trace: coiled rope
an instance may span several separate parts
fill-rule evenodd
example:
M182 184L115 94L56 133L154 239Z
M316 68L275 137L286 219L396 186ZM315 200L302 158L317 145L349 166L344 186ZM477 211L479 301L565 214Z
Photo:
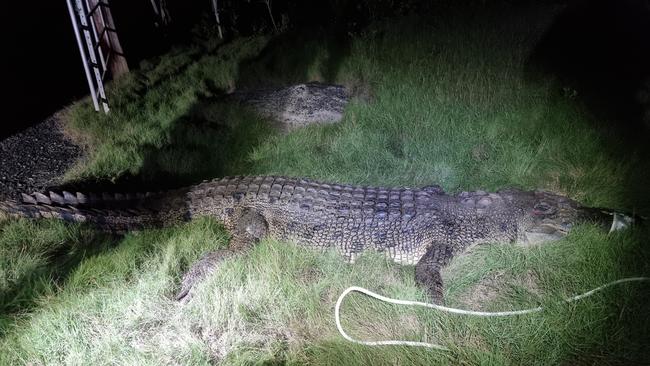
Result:
M395 299L386 297L361 287L353 286L343 291L336 302L334 313L337 328L340 334L347 340L354 343L370 346L381 346L392 345L422 347L448 351L448 348L438 344L424 342L397 340L369 341L359 340L352 337L345 332L341 324L340 317L340 308L345 297L352 292L359 292L384 302L399 305L418 306L430 308L449 313L464 315L486 317L499 317L521 315L543 311L543 307L538 307L527 309L512 311L490 312L466 310L448 307L431 303ZM606 284L581 294L563 300L563 302L570 303L590 296L608 287L623 283L630 282L650 281L650 277L631 277L617 280Z

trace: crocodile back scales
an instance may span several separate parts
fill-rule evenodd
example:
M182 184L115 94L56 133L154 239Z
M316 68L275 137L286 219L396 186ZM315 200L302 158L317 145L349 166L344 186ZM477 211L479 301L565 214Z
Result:
M121 231L168 225L201 216L210 216L221 222L229 229L234 228L245 211L258 212L266 222L269 234L279 239L294 241L301 245L321 249L334 248L351 262L366 249L382 252L398 263L415 264L434 243L450 257L471 245L498 240L513 241L517 239L517 209L507 204L501 195L482 192L472 192L457 196L447 195L437 188L419 189L404 187L391 188L358 186L325 183L307 179L272 176L245 176L217 179L179 190L144 194L106 194L56 193L24 195L23 202L0 202L0 211L11 216L54 218L75 222L88 222L104 230Z

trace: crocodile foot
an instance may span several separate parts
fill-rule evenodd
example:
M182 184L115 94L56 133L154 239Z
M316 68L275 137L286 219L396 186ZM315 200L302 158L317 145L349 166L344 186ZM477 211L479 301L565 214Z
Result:
M216 270L219 264L224 260L246 251L268 234L268 224L262 215L255 211L251 210L245 210L238 213L236 217L235 224L230 228L231 238L228 249L224 249L216 250L207 254L192 265L188 271L183 276L180 289L176 296L176 300L186 304L191 298L191 291L195 284L200 283Z
M443 283L440 268L441 267L424 265L416 265L415 270L415 279L418 286L426 291L432 303L442 305L444 301L443 292Z
M450 247L445 245L431 245L425 254L415 266L415 280L418 285L427 292L431 301L436 304L443 304L443 282L441 274L441 268L449 263L453 255Z
M202 281L215 271L219 264L224 260L233 256L234 252L229 249L220 249L207 254L192 265L189 269L183 276L181 283L181 287L176 296L175 299L183 303L187 303L191 298L191 294L190 292L194 285Z

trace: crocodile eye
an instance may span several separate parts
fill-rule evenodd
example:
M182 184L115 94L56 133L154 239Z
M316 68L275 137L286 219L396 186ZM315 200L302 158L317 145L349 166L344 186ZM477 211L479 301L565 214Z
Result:
M555 208L551 205L544 201L542 201L535 204L534 208L534 212L537 214L550 214L554 212L555 212Z

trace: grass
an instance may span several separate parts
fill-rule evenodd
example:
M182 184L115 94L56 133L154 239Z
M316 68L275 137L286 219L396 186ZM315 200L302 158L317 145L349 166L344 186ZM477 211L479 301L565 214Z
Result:
M272 39L257 37L176 50L148 63L110 88L111 115L95 114L88 103L80 103L71 109L69 128L91 147L88 161L69 172L69 180L108 179L116 181L131 175L148 182L165 176L179 183L233 174L283 174L350 183L415 186L438 183L451 193L466 189L492 190L509 186L551 189L590 204L648 213L646 162L643 156L594 127L594 115L577 99L564 97L560 80L544 76L532 78L525 73L528 56L555 13L544 7L508 19L507 13L470 17L410 18L372 25L339 46L316 33L295 44L291 34ZM366 255L353 265L347 265L334 253L315 253L288 243L265 240L248 253L225 263L215 275L201 285L194 300L184 307L172 300L184 269L204 253L227 244L228 236L216 222L205 219L176 227L129 234L121 238L103 236L86 227L50 222L7 221L0 224L0 310L0 364L273 364L627 364L648 362L650 319L645 313L649 292L646 284L625 284L571 305L558 305L556 301L621 277L650 274L650 251L645 227L610 236L589 225L581 226L564 240L533 248L502 245L485 246L455 260L445 273L447 305L500 311L545 305L549 310L530 316L501 319L478 319L385 305L354 294L343 306L344 327L355 336L377 339L394 338L439 342L451 348L451 353L400 347L372 348L347 343L336 333L332 312L338 294L349 285L361 285L392 297L425 301L424 294L415 286L411 268L389 264L377 255ZM302 80L332 80L346 85L360 94L349 106L341 124L314 126L283 135L274 133L265 122L248 111L222 103L218 95L235 87L271 85Z

